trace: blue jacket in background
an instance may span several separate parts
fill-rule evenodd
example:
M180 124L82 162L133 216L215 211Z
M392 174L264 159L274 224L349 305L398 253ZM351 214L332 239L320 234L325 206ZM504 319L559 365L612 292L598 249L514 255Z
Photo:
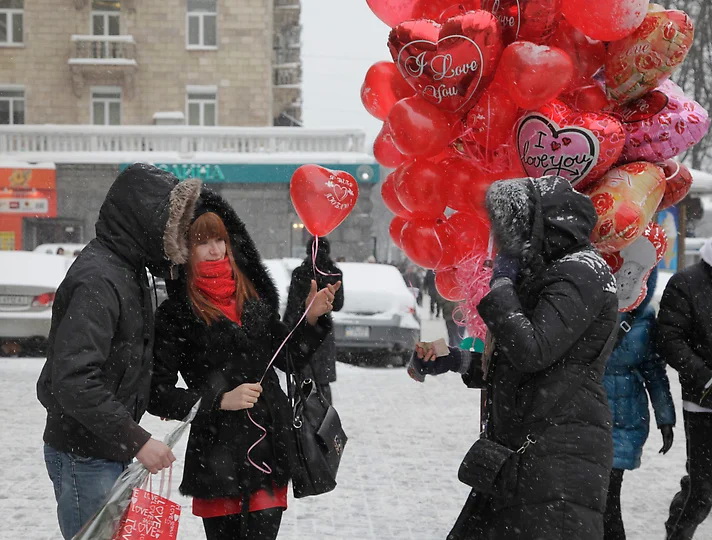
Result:
M631 326L630 331L621 339L609 358L604 377L604 384L608 397L613 423L614 459L613 468L632 470L639 467L643 446L648 436L650 418L648 404L648 393L652 403L658 427L664 425L674 425L676 420L674 406L670 390L665 364L653 350L655 323L655 310L646 303L631 314L626 314L621 318Z

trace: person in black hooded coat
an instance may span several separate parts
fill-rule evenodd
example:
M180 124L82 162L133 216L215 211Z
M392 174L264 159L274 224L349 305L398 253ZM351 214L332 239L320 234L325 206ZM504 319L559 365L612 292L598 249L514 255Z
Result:
M180 183L175 176L150 165L138 163L129 167L116 178L101 207L96 227L96 236L77 257L57 291L53 307L46 362L37 383L37 397L48 412L44 434L46 466L55 488L61 533L71 539L99 507L118 476L135 456L153 473L169 465L174 456L163 443L154 439L138 424L149 401L149 384L153 358L154 318L146 267L155 275L166 275L170 264L184 264L189 253L183 239L201 188L198 179Z
M494 495L472 492L448 539L453 540L470 539L585 540L602 539L607 486L612 463L611 420L602 378L617 322L616 284L607 265L588 240L597 218L589 198L574 191L568 181L558 177L496 181L488 190L486 202L498 251L491 291L477 306L494 342L491 357L451 348L450 355L435 359L418 346L412 362L421 375L444 373L449 370L463 373L463 381L473 388L487 388L485 437L520 453L506 464ZM536 433L533 444L526 445L527 436Z
M291 409L270 360L290 331L279 319L277 290L244 225L226 201L210 190L203 190L196 212L196 221L208 214L218 217L226 232L233 260L242 275L253 288L258 298L246 299L236 322L223 315L209 323L199 316L190 293L191 280L184 272L179 280L168 283L169 297L156 311L155 359L149 410L154 415L172 419L183 419L200 398L200 406L191 426L180 493L194 497L193 511L203 518L208 539L221 538L275 538L286 502L286 487L295 464L296 444L293 433ZM323 315L311 323L303 321L273 364L287 372L287 352L297 369L302 368L330 330L329 319ZM254 392L246 406L253 420L266 429L266 438L255 446L263 433L248 416L247 411L225 405L225 396L232 395L245 385ZM325 297L328 306L334 295L321 290L313 308L321 309ZM180 373L188 389L175 387ZM195 247L191 239L191 262ZM258 492L264 501L255 501Z
M330 244L326 238L319 238L315 261L318 270L314 271L312 259L312 249L314 242L314 237L307 244L307 255L302 264L293 270L290 285L287 304L284 316L285 324L291 328L298 322L304 312L304 302L310 291L310 282L316 278L318 289L324 288L329 284L342 283L334 298L333 311L339 311L343 307L344 295L342 272L330 258ZM330 383L336 382L336 344L332 331L325 338L323 343L312 357L305 371L305 375L312 376L323 394L331 404L332 398Z

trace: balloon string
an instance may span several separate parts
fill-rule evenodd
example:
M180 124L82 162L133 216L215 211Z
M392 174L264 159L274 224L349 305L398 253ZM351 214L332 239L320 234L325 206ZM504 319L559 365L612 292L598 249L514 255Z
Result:
M318 273L324 276L331 276L338 277L339 274L326 273L319 269L316 263L316 258L318 251L319 236L314 235L314 241L312 244L312 258L313 270L315 281L317 277L316 274Z
M261 466L254 462L251 457L252 450L260 444L267 437L267 429L254 420L249 410L247 410L247 415L250 420L262 433L258 440L248 449L247 456L248 462L254 467L265 474L272 474L272 469L263 461ZM299 326L304 320L313 304L316 299L316 294L307 307L299 320L280 345L272 357L259 381L260 385L264 380L267 373L275 361L277 357Z

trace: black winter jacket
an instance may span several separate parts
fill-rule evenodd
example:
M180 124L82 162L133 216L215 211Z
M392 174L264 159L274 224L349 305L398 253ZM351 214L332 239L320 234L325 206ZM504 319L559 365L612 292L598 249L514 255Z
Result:
M296 450L289 404L273 367L267 368L270 359L289 332L278 316L279 297L275 287L244 225L229 205L218 195L204 189L198 209L215 212L222 218L230 235L234 257L241 270L254 285L261 299L245 302L240 326L223 317L209 326L195 314L187 296L185 278L169 284L169 298L157 309L154 370L151 385L150 413L172 419L184 419L198 399L202 400L198 413L192 423L187 447L181 493L205 499L241 496L261 488L286 485L290 478ZM250 453L251 459L258 464L266 463L273 471L269 476L248 463L248 450L263 434L248 418L247 411L224 411L219 408L223 394L241 384L258 382L266 370L262 393L254 408L248 410L254 419L267 429L267 438ZM286 372L286 350L297 368L302 368L330 328L326 317L321 317L315 328L303 321L273 365ZM188 387L176 388L179 373Z
M174 263L184 263L187 252L180 240L184 233L200 189L200 181L190 181L179 184L177 178L171 174L145 164L136 164L122 172L111 187L101 208L96 227L96 236L76 259L57 291L53 309L47 359L37 384L37 396L48 412L44 441L56 449L82 456L128 462L151 436L138 425L148 403L153 341L153 311L145 267L150 266L157 275L166 270L169 255Z
M657 349L663 360L678 371L684 400L692 402L707 408L712 408L712 396L708 396L703 399L704 387L712 377L712 288L712 267L703 261L684 269L672 276L668 282L661 300L658 314Z
M488 519L483 531L475 532L470 518L478 511L476 494L470 498L450 538L466 538L571 540L600 539L603 534L603 515L612 456L610 414L602 380L606 359L600 353L617 324L616 284L605 262L589 243L589 236L597 217L588 199L572 190L567 180L546 178L538 180L506 181L520 184L520 193L508 192L518 187L510 185L500 193L497 182L488 193L488 206L498 244L513 253L519 248L524 267L516 284L507 281L492 290L477 307L496 343L485 381L481 363L475 359L464 379L467 385L487 388L487 437L511 449L520 449L530 433L540 433L536 441L514 463L512 487L487 501ZM531 212L528 224L507 228L515 221L510 212ZM517 210L516 197L527 199ZM557 405L560 399L568 400L565 408Z
M315 279L311 257L308 257L302 264L293 270L290 285L287 304L284 317L285 324L291 328L295 325L304 313L304 302L310 292L311 280ZM325 338L323 343L310 359L310 367L317 384L324 385L336 381L336 346L333 332L330 332ZM317 268L323 272L334 275L325 276L317 272L316 277L318 290L342 280L341 288L336 292L333 304L333 311L339 311L343 307L344 299L344 290L342 272L327 256L317 257ZM331 315L324 316L331 321Z

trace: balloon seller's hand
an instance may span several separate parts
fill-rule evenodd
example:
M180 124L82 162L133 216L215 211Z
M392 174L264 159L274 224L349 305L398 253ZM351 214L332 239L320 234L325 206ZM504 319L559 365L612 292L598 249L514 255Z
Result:
M318 318L323 315L331 312L333 308L333 303L335 295L341 286L341 280L333 284L328 284L327 287L317 291L317 283L312 279L310 292L305 302L305 309L308 308L307 315L307 320L309 324L316 325Z
M672 446L674 438L673 425L661 425L659 429L660 429L663 441L663 445L659 452L660 453L665 454L669 451Z
M224 394L221 401L220 408L223 410L237 411L239 410L253 408L261 394L262 390L262 386L258 383L245 383Z
M151 438L143 446L136 455L136 459L144 465L151 474L155 474L162 470L171 466L176 459L171 450L167 445L162 442L155 439Z
M516 281L520 266L518 259L502 253L498 253L494 260L493 271L491 281L492 284L498 279L507 278L514 282Z
M419 382L424 382L425 375L438 375L443 374L449 371L458 372L462 366L462 359L461 352L457 349L449 349L449 354L438 357L432 342L418 342L410 359L407 369L409 376Z

